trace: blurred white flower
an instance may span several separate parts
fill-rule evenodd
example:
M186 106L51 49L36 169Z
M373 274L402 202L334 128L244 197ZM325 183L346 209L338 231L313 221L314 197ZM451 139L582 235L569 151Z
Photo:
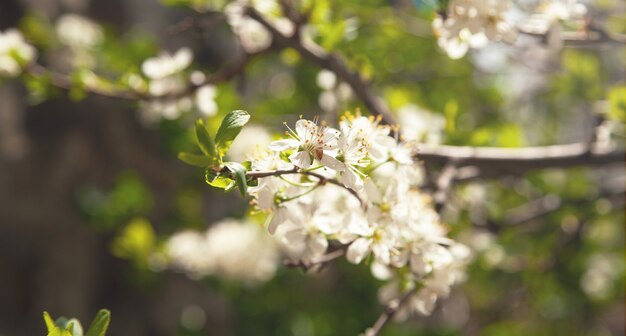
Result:
M63 43L74 48L90 48L101 43L104 38L102 27L93 21L85 17L74 14L65 14L58 19L55 29L59 39Z
M197 89L195 98L198 109L202 114L209 117L214 115L218 113L218 108L217 104L215 100L217 93L215 86L211 85L204 85Z
M37 54L35 48L26 42L21 32L16 29L9 29L3 32L0 32L0 76L15 77L21 73L23 68L32 62L35 58Z
M337 82L337 80L336 76L333 71L326 70L324 69L319 72L316 77L316 82L318 86L319 87L324 90L330 90L334 89Z
M442 115L433 113L412 104L407 104L399 109L398 113L400 126L402 130L402 135L407 142L415 142L431 144L440 144L442 141L442 136L446 121Z
M152 80L157 79L163 79L178 74L189 66L193 59L193 52L188 48L181 48L173 55L167 52L163 52L157 57L149 58L143 62L141 69L145 75Z
M234 33L238 36L242 46L247 52L253 53L268 48L272 42L272 37L265 27L255 20L250 18L245 13L246 6L252 6L279 31L285 35L289 35L293 33L294 27L290 20L281 16L281 9L279 3L274 0L236 0L229 3L224 10L227 21L232 28Z
M273 239L268 237L256 224L228 219L213 225L204 233L185 231L176 234L169 239L166 245L167 252L171 260L172 266L185 272L194 278L200 278L206 276L215 276L242 282L251 285L256 285L267 281L272 278L278 266L279 254L277 247Z
M445 20L437 16L432 25L440 47L446 51L451 59L457 59L463 57L469 48L481 48L489 41L503 42L511 44L516 41L517 33L513 24L507 20L506 15L511 3L506 0L452 0L448 6L448 11Z
M185 72L193 60L193 52L188 48L182 48L172 55L167 52L161 52L159 56L147 59L142 64L142 71L147 78L148 92L154 98L142 104L143 119L149 122L155 122L161 118L170 119L176 119L184 112L193 111L194 105L203 116L213 116L217 113L218 107L215 101L216 89L214 85L201 85L207 78L202 72L194 71L188 77ZM190 89L190 83L200 86L193 93Z
M246 124L231 145L226 155L230 161L243 162L255 156L262 150L266 150L272 140L271 135L265 128L259 125Z

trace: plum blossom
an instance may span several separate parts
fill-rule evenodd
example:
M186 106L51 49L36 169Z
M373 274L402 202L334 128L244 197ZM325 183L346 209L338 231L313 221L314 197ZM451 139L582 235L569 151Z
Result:
M515 42L517 33L513 24L507 20L506 13L510 7L509 1L503 0L451 0L448 6L448 11L446 17L438 17L434 20L432 25L440 47L453 59L462 58L470 48L482 48L489 41L511 43Z
M289 156L290 161L296 166L300 168L307 168L311 166L314 159L326 166L332 169L339 170L343 170L344 166L335 158L339 134L339 130L324 126L319 126L314 122L305 119L301 119L296 122L295 131L289 128L289 134L292 139L286 139L275 141L270 145L270 149L274 151L284 151L290 149L295 149L294 153Z
M251 158L251 172L263 172L254 187L248 188L257 210L268 213L267 230L281 242L286 255L291 259L313 264L324 257L333 246L344 249L346 259L353 264L370 263L373 276L388 282L381 289L381 302L398 301L408 293L411 297L400 309L399 317L405 317L412 313L431 314L438 298L448 296L451 286L463 280L463 269L469 258L469 249L447 237L448 230L433 207L431 198L419 189L423 174L420 167L415 164L413 146L392 136L391 127L380 125L380 119L363 116L358 113L343 115L337 130L303 118L297 122L295 130L289 129L288 138L275 141L269 145L269 151ZM274 175L265 173L273 171L282 173ZM321 166L312 165L316 160Z
M166 251L170 261L171 267L184 272L193 278L201 278L207 276L215 276L243 282L249 285L257 285L267 281L272 278L278 266L279 256L278 245L275 240L264 234L260 228L253 223L240 221L232 219L227 219L213 225L204 232L182 231L171 236L166 244Z

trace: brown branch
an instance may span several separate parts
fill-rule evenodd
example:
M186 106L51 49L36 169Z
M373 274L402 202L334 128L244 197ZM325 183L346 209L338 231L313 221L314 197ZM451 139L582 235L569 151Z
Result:
M576 32L562 32L560 36L564 46L579 47L593 47L599 44L626 44L626 35L610 32L605 29L596 23L591 22L586 25L584 30ZM546 38L547 33L534 32L520 27L518 31L523 34L541 38Z
M380 115L385 123L393 125L396 124L396 119L381 98L375 94L370 86L360 74L359 72L350 70L342 58L335 54L328 53L316 45L310 44L305 45L297 34L293 36L289 36L285 35L277 29L258 12L253 8L249 7L245 10L247 15L261 24L269 31L272 36L274 43L284 48L291 48L295 50L304 58L317 65L322 68L332 71L340 79L348 84L358 99L361 100L371 113L376 115Z
M296 167L286 170L264 171L251 171L246 173L246 176L250 178L260 178L272 176L277 176L298 174L315 177L318 181L318 185L323 185L327 183L333 184L342 188L346 190L358 200L361 205L363 209L367 209L367 204L360 196L355 190L346 186L342 183L336 179L326 177L320 174L310 171L299 169Z
M458 173L458 162L455 160L449 160L445 165L438 177L436 186L437 188L433 196L435 209L440 214L445 205L448 198L449 193L453 186Z
M246 53L239 59L227 64L211 75L207 77L205 81L198 83L189 83L185 90L158 96L129 89L125 90L117 88L108 88L91 85L83 83L81 88L90 94L111 98L126 100L161 101L176 100L194 94L201 87L208 84L217 84L228 81L242 73L249 63L257 57L272 51L272 46L267 48L253 53ZM53 86L68 91L76 87L76 83L67 75L53 71L37 63L33 63L26 68L26 72L36 77L48 78Z
M403 294L403 296L398 300L392 300L385 308L375 323L372 327L367 329L364 334L366 336L375 336L379 335L383 328L395 315L404 304L415 294L415 290L412 289Z
M428 164L436 164L443 165L452 160L457 160L458 168L467 167L473 167L479 171L478 175L473 175L472 178L480 177L485 178L496 177L502 174L513 174L520 175L533 170L548 168L561 168L579 166L589 166L604 165L614 163L623 163L626 155L624 149L605 149L583 143L537 147L513 148L473 147L421 144L416 157Z

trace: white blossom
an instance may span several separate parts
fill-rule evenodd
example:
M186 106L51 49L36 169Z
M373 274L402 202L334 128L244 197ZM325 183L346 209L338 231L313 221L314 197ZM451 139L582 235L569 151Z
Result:
M9 29L3 32L0 32L0 76L15 77L21 73L23 68L34 60L37 54L35 48L26 42L21 32L15 29Z
M55 29L60 42L75 48L91 48L101 43L105 37L101 26L88 18L74 14L65 14L59 18L56 24Z
M295 131L289 128L289 134L292 139L285 139L276 141L270 144L270 149L274 151L283 151L291 149L295 150L289 157L290 161L296 166L300 168L306 168L310 167L314 159L326 166L332 169L339 170L343 170L344 166L335 158L339 131L329 127L319 126L314 122L304 119L296 121Z
M412 291L411 299L401 308L400 318L413 313L429 314L434 309L437 298L448 296L451 286L463 280L462 270L469 258L468 249L448 237L446 226L442 224L429 196L419 190L423 174L420 167L415 164L413 147L391 135L391 127L380 125L380 119L364 117L357 113L343 115L338 129L331 129L305 119L298 120L295 130L289 129L289 138L271 142L268 153L251 158L251 172L264 172L281 171L290 173L265 176L257 179L257 186L249 188L257 209L268 214L268 230L282 242L285 252L290 258L313 264L324 257L333 241L345 248L345 257L350 263L359 264L369 261L373 276L389 282L381 290L381 301L398 300L408 291ZM415 139L421 139L420 130L413 130ZM310 171L315 171L315 177L310 176ZM316 160L321 166L313 165Z
M433 29L438 39L439 46L448 53L449 58L456 59L463 57L469 48L481 48L489 41L500 41L511 44L515 42L517 33L513 24L507 19L506 14L510 6L509 0L453 0L448 5L448 11L445 20L439 16L433 22Z
M196 278L207 276L215 276L240 281L250 285L259 284L272 278L277 268L279 254L276 243L254 224L227 219L213 225L204 233L189 231L180 232L172 236L165 245L173 267L181 270Z

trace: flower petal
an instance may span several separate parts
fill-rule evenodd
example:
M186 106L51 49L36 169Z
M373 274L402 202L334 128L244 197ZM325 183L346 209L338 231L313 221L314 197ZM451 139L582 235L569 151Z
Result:
M323 154L321 159L320 162L324 165L334 170L339 171L343 171L346 169L345 164L333 157L329 155L325 154Z
M370 252L370 248L372 241L371 239L361 237L355 240L348 248L346 253L346 257L349 262L356 264L360 263Z
M296 122L296 126L295 127L297 136L299 137L302 142L306 139L311 139L312 135L316 133L317 133L317 125L311 121L303 119L301 119Z
M273 142L269 145L269 149L273 151L282 151L290 149L296 148L299 146L299 142L297 140L291 139L281 139L283 140L278 140Z
M293 154L289 156L290 161L296 166L300 168L306 168L310 167L312 162L311 157L309 153L305 151L301 151L299 152L293 153Z
M278 207L274 213L270 222L268 225L268 230L270 234L274 234L275 233L278 226L286 221L287 217L287 211L286 209L282 207Z

